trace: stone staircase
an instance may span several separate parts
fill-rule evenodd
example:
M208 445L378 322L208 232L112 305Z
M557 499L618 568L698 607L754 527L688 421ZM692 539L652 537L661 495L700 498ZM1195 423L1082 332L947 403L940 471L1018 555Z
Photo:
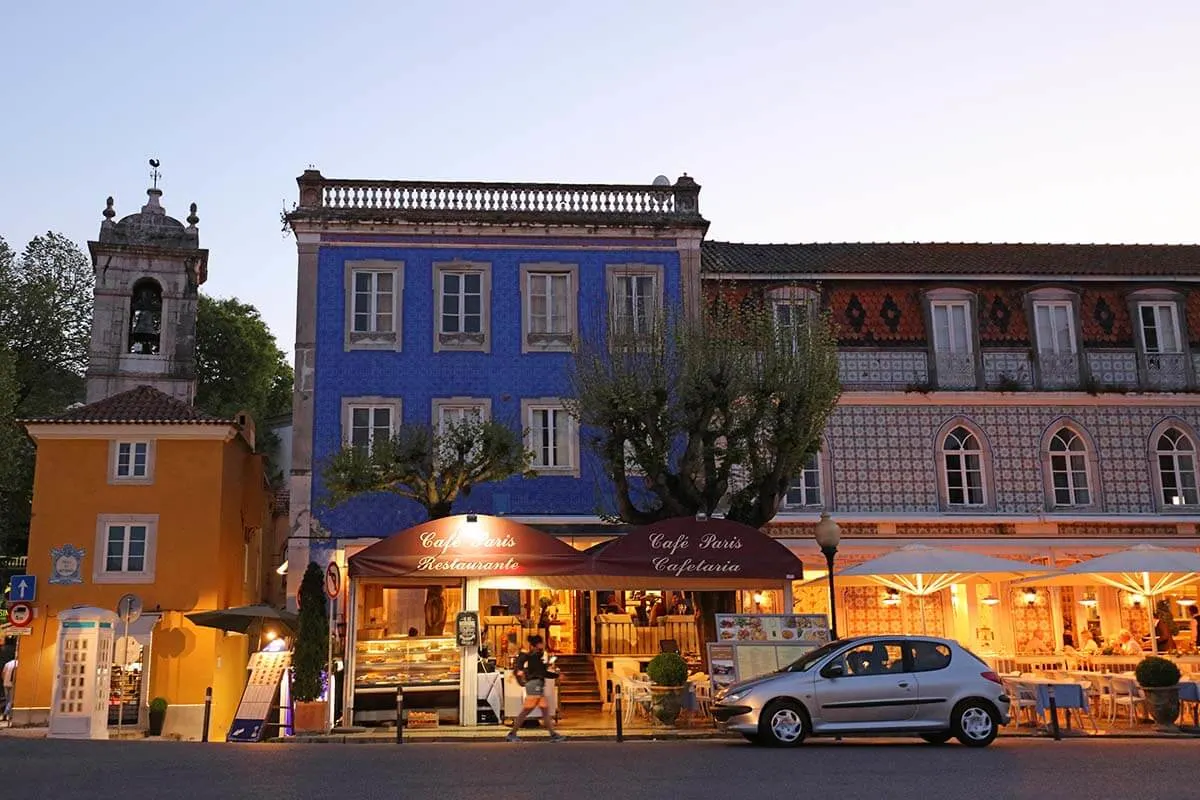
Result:
M566 711L574 709L601 709L603 701L598 685L591 657L587 655L558 655L554 669L560 676L557 684L559 705Z

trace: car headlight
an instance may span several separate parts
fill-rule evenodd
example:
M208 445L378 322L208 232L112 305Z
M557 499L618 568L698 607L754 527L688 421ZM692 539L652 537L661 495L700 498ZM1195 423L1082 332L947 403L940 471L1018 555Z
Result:
M749 695L751 690L747 689L743 689L726 695L722 698L722 702L729 703L737 703Z

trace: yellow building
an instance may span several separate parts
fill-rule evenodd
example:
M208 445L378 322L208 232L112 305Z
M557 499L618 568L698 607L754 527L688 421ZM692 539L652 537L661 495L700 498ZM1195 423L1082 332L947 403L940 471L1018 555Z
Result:
M38 447L27 571L39 579L31 634L20 639L14 723L37 723L47 718L54 687L58 612L81 604L114 610L123 594L137 594L146 611L129 629L135 645L115 648L112 711L114 721L121 691L127 694L126 722L136 725L150 699L161 696L170 704L164 733L199 739L206 687L214 689L210 737L220 740L231 721L244 683L249 643L247 637L194 626L184 614L257 602L261 587L262 533L269 510L261 457L253 453L253 433L248 421L218 420L147 385L72 410L54 420L29 421L26 428ZM117 624L118 644L125 633Z
M96 278L85 404L54 418L23 421L37 448L27 571L38 579L31 633L19 637L14 724L45 724L54 698L60 613L79 605L115 611L123 595L134 594L145 611L127 632L117 623L110 691L110 721L145 728L149 700L161 696L169 702L164 733L200 738L206 687L214 689L210 737L222 740L239 702L250 644L246 636L194 626L184 615L259 602L263 584L263 532L271 520L263 459L254 453L254 423L244 414L235 420L210 418L192 405L196 391L196 322L199 287L207 277L208 251L199 246L197 206L192 204L185 224L166 215L156 173L144 207L117 221L113 198L108 198L97 240L88 242Z

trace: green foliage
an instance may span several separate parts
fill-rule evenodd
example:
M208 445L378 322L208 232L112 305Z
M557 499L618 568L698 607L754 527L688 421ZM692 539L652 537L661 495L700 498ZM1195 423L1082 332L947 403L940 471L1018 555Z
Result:
M241 410L248 410L260 426L265 418L291 412L293 371L284 352L279 349L275 338L253 305L242 303L237 298L216 299L200 294L197 317L196 352L197 384L196 406L215 416L229 418Z
M1181 673L1177 665L1173 662L1165 658L1157 656L1146 656L1137 666L1135 672L1136 679L1140 686L1152 688L1176 686L1180 682Z
M299 628L293 653L293 699L299 702L309 702L317 699L321 693L321 675L327 665L329 635L328 602L324 592L324 579L322 569L314 562L310 562L304 573L299 593Z
M152 699L149 704L149 712L157 714L166 713L168 706L168 701L164 698L160 696Z
M728 518L759 528L773 517L791 481L819 448L821 434L840 397L836 339L828 313L798 311L804 307L798 293L789 326L777 326L771 305L752 299L734 304L718 298L696 318L669 312L652 321L650 333L578 342L570 370L572 397L564 401L585 429L585 442L599 457L615 488L616 517L631 524L647 524L665 518L723 511Z
M647 673L654 685L673 687L684 686L687 680L688 670L686 662L679 653L667 652L656 655L647 665Z
M322 471L329 504L336 505L354 497L375 492L389 492L415 501L425 508L430 520L449 516L455 499L469 495L474 486L519 475L528 476L531 454L525 450L520 432L500 422L468 419L447 425L441 431L429 425L409 424L400 426L392 440L377 440L370 448L347 446L330 458Z

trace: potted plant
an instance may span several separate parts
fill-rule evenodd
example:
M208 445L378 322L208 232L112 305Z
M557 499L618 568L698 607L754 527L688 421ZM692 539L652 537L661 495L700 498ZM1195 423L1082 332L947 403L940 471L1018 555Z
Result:
M322 694L322 678L328 655L329 627L326 597L324 593L323 570L314 562L309 564L304 574L299 594L299 629L295 642L292 661L293 734L327 732L328 702L319 699Z
M1157 656L1147 656L1137 666L1135 672L1136 678L1146 696L1146 702L1158 728L1162 730L1177 730L1175 724L1180 712L1179 688L1180 670L1171 660Z
M168 707L168 701L162 697L155 697L150 701L148 712L148 722L149 726L148 731L148 736L161 736L165 722L165 718Z
M678 653L659 653L650 662L647 668L647 673L651 679L652 707L655 717L664 725L674 725L682 710L688 672L687 664Z

